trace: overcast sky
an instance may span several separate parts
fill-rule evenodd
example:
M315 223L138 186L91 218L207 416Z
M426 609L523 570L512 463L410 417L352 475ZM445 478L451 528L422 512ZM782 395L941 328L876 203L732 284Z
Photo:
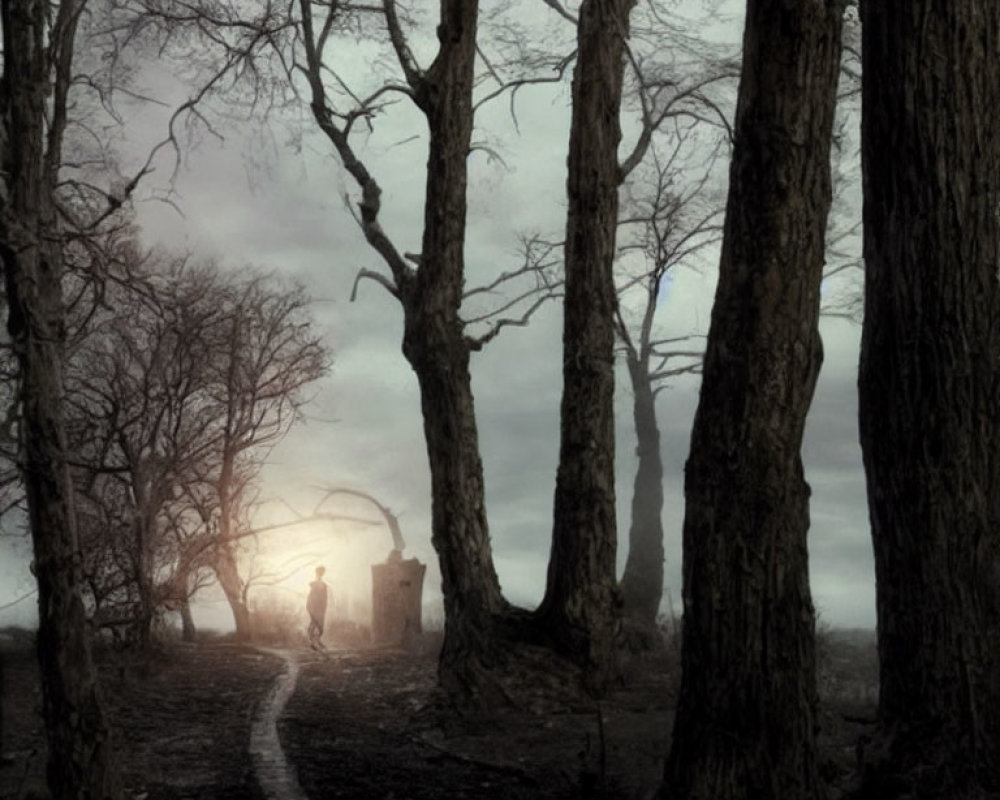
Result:
M305 283L315 299L315 316L333 351L334 366L306 410L307 418L273 454L266 472L265 493L307 513L321 496L315 486L336 484L370 491L399 515L410 555L429 564L425 595L432 606L440 594L436 557L430 543L430 487L416 379L401 353L402 316L398 303L374 282L362 283L356 303L348 300L358 268L385 270L344 208L342 195L354 190L323 140L307 133L298 152L286 145L279 125L269 148L257 146L249 157L243 130L225 129L226 143L207 138L187 158L176 185L175 200L184 217L163 203L148 201L137 206L147 240L220 260L232 268L248 262L283 272ZM515 603L532 606L542 595L550 540L552 499L558 450L558 414L561 386L561 309L553 304L523 329L509 329L473 358L473 377L495 563L506 595ZM822 323L826 357L807 428L804 456L812 494L810 545L813 595L822 620L836 626L874 627L874 576L857 430L856 381L859 327L831 318ZM517 233L529 230L560 236L565 224L565 161L568 136L568 86L524 91L519 97L517 130L503 102L481 113L476 134L503 156L504 164L477 150L470 158L470 207L467 243L468 287L478 284L517 264ZM422 117L400 104L383 120L360 150L384 189L383 225L401 251L420 251L426 134ZM387 555L391 542L384 527L305 528L269 538L271 565L283 564L279 549L304 556L287 583L292 595L302 592L314 559L328 565L330 583L348 585L355 596L367 593L368 564ZM666 598L680 612L682 481L699 380L687 376L660 394L658 405L665 476ZM715 281L715 266L677 272L657 314L660 327L667 334L706 333ZM617 480L620 566L626 555L629 504L636 459L626 374L618 371ZM24 560L8 546L3 555L0 605L31 587ZM131 145L139 151L158 124L153 115L132 119ZM224 608L210 597L201 608L202 620L226 624ZM0 622L26 619L31 600L0 613ZM364 503L329 503L324 510L365 515ZM275 505L261 521L281 521L289 512ZM543 8L538 19L554 24Z

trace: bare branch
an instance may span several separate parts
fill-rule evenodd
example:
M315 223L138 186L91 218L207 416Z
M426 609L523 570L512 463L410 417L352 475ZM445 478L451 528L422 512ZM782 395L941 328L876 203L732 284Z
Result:
M639 93L642 106L642 128L633 149L620 166L620 182L624 180L642 161L648 150L654 134L667 119L688 116L700 121L706 120L697 113L698 106L704 106L714 113L717 121L726 131L728 139L732 139L731 127L725 115L718 106L705 95L703 90L714 83L738 77L738 73L726 72L712 76L682 90L671 80L648 82L642 74L642 67L628 48L629 57L639 83ZM678 89L658 111L654 111L655 104L665 89ZM689 102L694 104L694 109L684 104Z
M572 14L557 0L542 0L542 2L566 20L575 26L579 23L577 17Z
M334 113L329 106L321 75L323 71L322 54L313 30L310 0L300 0L303 40L306 53L306 64L303 70L311 90L310 106L317 124L336 150L344 167L361 189L362 197L358 205L356 218L368 242L389 266L395 285L393 295L399 298L411 283L414 273L382 228L378 218L381 208L381 187L358 157L350 143L349 128L354 118L369 112L367 105L359 107L341 128L337 126Z
M368 501L375 505L382 514L391 533L394 550L401 554L405 548L405 544L397 516L389 508L378 501L369 492L343 487L331 487L326 489L325 493L317 505L317 510L332 497L339 495L346 495L360 498Z
M350 301L353 302L356 300L359 282L364 278L370 279L381 285L391 294L398 299L400 299L399 291L391 279L384 275L365 268L361 268L358 273L353 284L350 296Z
M519 269L503 272L488 284L467 290L463 294L463 301L486 295L492 295L504 288L526 280L530 282L527 288L520 289L496 306L482 312L463 317L463 324L466 329L476 324L489 323L486 332L478 336L466 335L466 341L472 349L477 351L494 338L505 328L525 326L539 309L549 301L562 298L563 277L561 273L562 261L561 254L563 241L550 241L534 234L522 236L521 247L523 262ZM521 315L506 317L501 316L515 307L525 307Z
M474 112L486 104L506 93L510 92L510 112L516 129L519 129L519 123L516 115L515 104L516 96L519 90L527 86L550 84L563 82L566 72L574 62L576 57L575 49L572 53L556 62L553 66L554 74L549 76L524 78L503 82L498 78L499 87L480 98L473 105Z
M383 6L387 27L392 45L407 82L415 92L423 85L423 71L417 63L407 43L396 12L396 5L395 0L383 0Z
M466 341L471 350L478 351L486 344L497 336L506 327L522 327L527 325L537 310L550 300L559 299L564 296L563 292L552 291L537 296L535 300L519 318L502 318L492 323L487 333L477 337L465 336Z
M0 606L0 611L3 611L12 607L37 594L37 588L33 588L15 599Z

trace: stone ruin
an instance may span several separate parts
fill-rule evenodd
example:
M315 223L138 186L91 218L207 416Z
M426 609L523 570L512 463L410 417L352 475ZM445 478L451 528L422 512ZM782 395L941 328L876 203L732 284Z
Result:
M393 549L385 563L372 564L372 641L374 645L406 646L422 632L422 592L426 566L415 558L403 560L401 550Z

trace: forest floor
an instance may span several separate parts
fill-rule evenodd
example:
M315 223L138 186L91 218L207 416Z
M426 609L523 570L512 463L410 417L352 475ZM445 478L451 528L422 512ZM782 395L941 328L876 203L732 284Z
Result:
M111 653L99 654L101 683L129 796L138 800L301 800L327 798L367 800L457 800L461 799L552 800L559 798L650 798L657 785L667 749L678 680L677 653L669 650L627 658L622 687L600 702L550 703L522 711L458 718L442 712L435 686L435 661L432 637L416 652L343 647L321 654L305 649L259 649L217 641L195 645L169 644L142 661ZM852 774L856 742L874 713L877 671L873 633L825 632L821 645L821 739L824 775L835 799ZM1 632L3 726L0 730L0 798L31 797L43 783L44 755L38 677L30 634ZM278 744L265 741L276 720Z

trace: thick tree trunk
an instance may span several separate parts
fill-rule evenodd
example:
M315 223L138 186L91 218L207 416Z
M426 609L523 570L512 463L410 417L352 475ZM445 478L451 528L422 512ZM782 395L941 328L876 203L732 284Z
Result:
M843 5L841 1L750 0L747 9L743 62L720 272L685 480L683 673L671 751L666 768L664 797L686 799L809 800L823 796L817 769L814 616L809 587L806 542L809 488L804 479L800 451L803 428L821 362L818 316L826 218L831 199L829 154L836 93Z
M650 383L648 369L636 358L630 358L628 365L633 395L633 414L637 440L638 463L633 488L628 554L621 584L625 617L641 629L651 629L655 626L662 598L664 573L664 553L662 519L663 497L663 469L654 393Z
M492 560L485 506L483 474L469 370L470 350L459 314L463 291L467 164L472 127L472 89L478 4L472 0L443 0L438 35L442 47L436 60L423 77L417 99L428 119L430 134L423 243L420 267L413 282L402 288L405 319L403 350L418 378L432 483L432 540L439 559L446 617L445 636L440 656L439 678L443 687L460 702L491 704L498 699L495 670L503 660L504 646L496 635L495 617L506 610Z
M620 176L617 152L621 136L619 116L629 15L635 0L585 0L579 11L577 60L572 87L573 107L569 148L567 189L568 205L566 242L560 458L555 492L553 535L546 590L538 615L560 651L582 667L589 689L602 692L616 673L614 639L620 611L616 575L616 534L614 468L614 314L617 298L613 276Z
M946 3L923 0L863 2L863 145L866 284L860 379L860 423L876 564L880 673L880 746L887 760L868 764L867 797L976 798L1000 791L1000 386L1000 217L1000 141L996 129L996 110L1000 104L1000 5L993 0Z
M231 543L223 541L215 545L211 565L232 611L234 622L236 640L246 642L252 640L252 632L249 611L244 598L245 585L239 574L238 567Z
M55 800L121 797L95 678L80 591L79 558L63 423L62 346L64 335L62 288L62 254L52 196L57 177L65 98L60 87L68 86L78 4L63 2L50 29L50 8L42 3L7 0L2 3L3 79L0 85L0 175L0 244L8 306L8 326L20 373L23 476L26 491L38 589L39 621L37 644L42 687L43 715L48 744L48 784ZM55 104L51 123L46 125L46 103Z
M432 540L439 557L446 619L445 634L439 661L439 679L443 687L462 704L492 705L503 700L495 684L503 667L506 648L497 621L507 610L493 564L484 500L483 478L466 356L463 364L460 352L446 364L443 351L414 353L415 348L409 351L420 382L425 433L432 478ZM421 350L434 342L422 336Z

